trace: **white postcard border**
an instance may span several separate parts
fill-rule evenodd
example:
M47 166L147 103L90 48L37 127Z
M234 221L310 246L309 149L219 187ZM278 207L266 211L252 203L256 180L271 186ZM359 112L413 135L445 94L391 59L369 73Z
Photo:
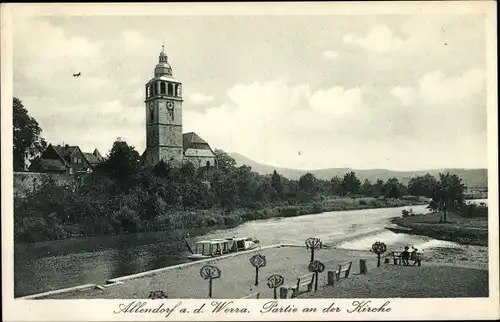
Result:
M111 4L1 4L1 47L2 107L1 112L2 146L2 284L3 318L7 321L111 321L124 320L128 321L169 320L186 321L215 320L219 321L242 320L349 320L462 319L486 319L499 317L498 216L498 173L497 100L496 3L492 1L481 1L437 2L392 2L282 3L230 3ZM165 307L172 307L181 302L179 309L166 317L161 314L114 314L120 306L134 300L22 300L13 298L13 269L12 158L12 72L12 12L21 12L25 14L73 14L77 15L97 13L101 15L163 15L167 14L180 15L274 15L322 15L330 13L335 15L426 14L445 14L449 15L472 14L484 14L487 22L487 68L488 144L489 234L489 270L490 298L428 299L359 299L371 300L374 305L390 301L391 312L379 313L347 313L355 299L321 299L279 300L279 306L294 305L298 308L317 307L318 313L283 313L261 314L262 305L271 300L233 300L238 308L246 307L251 314L210 314L208 308L204 314L182 314L178 311L183 307L194 309L204 303L209 307L212 300L171 299L163 301L148 301L148 305L154 307L163 302ZM340 313L324 313L320 310L334 303L344 310Z

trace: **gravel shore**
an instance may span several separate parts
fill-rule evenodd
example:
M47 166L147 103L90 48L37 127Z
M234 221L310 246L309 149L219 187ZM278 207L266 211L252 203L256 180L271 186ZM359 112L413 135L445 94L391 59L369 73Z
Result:
M466 297L488 297L488 270L433 265L424 267L385 265L377 269L373 269L365 275L359 275L355 274L346 279L341 279L337 285L320 288L316 293L312 292L303 294L298 298L443 298Z
M323 249L315 252L315 258L323 262L326 268L319 278L319 289L317 293L307 293L303 297L327 298L331 297L344 298L367 297L383 298L390 297L437 297L488 296L487 247L464 245L459 248L433 248L423 252L422 267L403 267L386 264L377 269L376 257L372 252L329 248ZM185 267L168 269L132 279L124 280L122 284L103 289L92 289L80 290L43 297L43 299L130 299L147 298L152 291L163 291L171 298L208 298L208 282L200 277L200 268L208 264L217 266L221 271L221 277L213 281L213 298L240 298L259 291L261 298L273 298L273 291L266 286L268 276L279 274L284 277L285 285L293 285L299 276L307 274L310 257L310 251L303 247L282 246L260 250L234 256L212 260L208 262L197 262ZM347 279L343 279L333 287L326 285L327 271L334 270L339 264L352 260L351 276ZM259 270L259 285L255 287L255 268L250 264L249 259L259 253L267 257L267 265ZM359 259L366 259L368 271L367 275L359 275Z
M216 265L221 271L221 278L213 280L213 298L240 298L256 292L261 292L261 298L273 298L273 291L266 286L268 276L275 274L283 275L286 285L296 283L297 277L309 273L308 268L311 252L304 247L281 247L265 249L259 252L254 252L202 263L197 263L181 269L172 269L126 281L121 285L113 286L104 290L92 289L54 295L43 299L122 299L147 298L151 291L163 291L171 298L208 298L208 282L200 277L200 268L207 264ZM353 261L352 272L359 271L359 259L366 258L369 267L376 267L376 258L372 253L360 251L343 250L330 248L321 250L315 252L315 258L323 262L326 267L325 271L334 269L337 265L349 261ZM259 285L254 287L255 277L255 269L249 262L250 257L258 253L266 256L267 265L259 270ZM326 273L320 275L319 286L326 286Z

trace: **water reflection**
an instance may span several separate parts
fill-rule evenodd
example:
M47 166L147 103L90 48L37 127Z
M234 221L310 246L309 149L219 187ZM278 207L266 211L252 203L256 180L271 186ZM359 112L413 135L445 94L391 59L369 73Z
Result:
M371 246L372 240L383 239L389 247L396 248L401 244L417 245L430 241L424 237L395 234L384 229L389 218L400 215L402 210L410 207L331 212L297 217L262 220L246 223L237 227L216 229L208 228L175 230L114 236L101 236L25 244L14 245L14 292L16 297L65 287L89 283L102 284L108 279L187 262L187 251L183 238L188 232L194 241L201 238L223 238L229 236L246 236L259 239L262 245L269 245L279 243L289 243L302 244L306 238L313 236L321 238L325 242L348 248L367 250ZM425 206L413 206L413 212L427 212Z

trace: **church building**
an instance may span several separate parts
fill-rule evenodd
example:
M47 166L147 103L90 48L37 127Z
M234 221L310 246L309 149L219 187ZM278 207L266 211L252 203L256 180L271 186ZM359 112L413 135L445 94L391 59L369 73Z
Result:
M182 83L172 76L172 69L168 61L168 58L162 45L162 51L159 56L159 61L154 70L154 76L146 85L146 97L145 101L146 119L146 142L147 146L142 156L142 161L149 165L155 165L161 160L168 164L178 165L184 162L191 162L197 168L204 167L208 168L213 167L217 167L217 161L216 156L208 143L194 132L182 133Z

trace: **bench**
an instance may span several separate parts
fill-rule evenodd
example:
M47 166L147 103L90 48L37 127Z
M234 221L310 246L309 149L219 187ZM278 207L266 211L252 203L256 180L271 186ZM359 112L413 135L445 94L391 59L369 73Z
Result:
M349 276L352 265L352 261L338 265L338 266L334 273L337 281L339 281L340 278L342 273L344 273L344 276L342 277L346 278Z
M260 292L255 292L257 293L253 293L248 295L244 297L241 298L243 299L248 299L252 298L259 299L260 297Z
M311 291L313 287L314 277L314 273L309 273L311 274L304 275L297 278L297 284L288 288L292 290L291 298L294 298L303 293L309 292ZM306 286L306 290L301 290L302 287Z
M403 265L402 257L401 256L402 252L398 252L394 251L392 253L393 260L393 264L396 265ZM410 253L409 262L412 261L413 261L413 266L417 264L419 265L417 266L421 266L421 253L414 253L415 257L414 258L412 253Z

